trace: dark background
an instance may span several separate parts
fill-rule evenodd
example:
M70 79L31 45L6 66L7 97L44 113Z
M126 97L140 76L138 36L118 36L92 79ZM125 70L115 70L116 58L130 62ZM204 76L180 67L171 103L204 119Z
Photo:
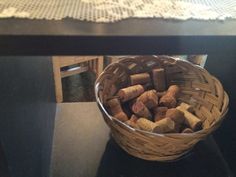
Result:
M8 163L10 174L13 177L47 177L49 173L52 140L55 114L56 106L54 92L54 84L52 72L52 65L49 57L1 57L0 60L0 138L5 155Z

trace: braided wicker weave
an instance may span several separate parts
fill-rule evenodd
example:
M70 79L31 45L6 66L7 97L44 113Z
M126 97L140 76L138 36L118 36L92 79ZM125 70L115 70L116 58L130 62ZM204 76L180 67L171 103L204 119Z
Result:
M96 81L95 88L96 99L105 121L111 129L111 133L115 140L125 151L134 156L139 158L148 160L165 161L173 160L178 158L187 152L198 142L210 134L219 127L228 109L228 97L221 84L216 78L212 76L204 69L188 62L180 60L167 56L141 56L137 57L125 58L116 63L110 64L98 78ZM106 109L106 100L114 96L119 89L129 85L129 75L132 74L145 72L149 72L154 68L159 68L157 67L165 68L166 79L167 85L177 84L181 89L181 94L178 101L182 101L194 106L195 113L203 122L203 129L194 133L179 133L157 134L135 129L128 126L110 115L109 114Z

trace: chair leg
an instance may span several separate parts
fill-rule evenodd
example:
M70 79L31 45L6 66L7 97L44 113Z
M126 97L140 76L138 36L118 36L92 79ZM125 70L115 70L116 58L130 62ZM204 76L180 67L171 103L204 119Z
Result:
M56 98L56 102L59 103L63 102L63 95L62 88L61 75L60 66L58 61L56 57L53 57L52 62L53 60L53 68L54 76L55 88Z
M97 67L96 71L97 69L96 76L97 77L102 73L103 69L104 61L104 57L103 56L99 56L97 60L98 61L96 67Z

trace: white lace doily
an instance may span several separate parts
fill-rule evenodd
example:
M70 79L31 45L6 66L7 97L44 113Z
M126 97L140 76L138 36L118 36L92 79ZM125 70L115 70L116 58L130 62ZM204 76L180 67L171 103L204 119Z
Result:
M41 19L52 19L59 20L67 17L82 20L97 22L113 22L128 18L161 18L185 20L190 18L203 20L216 19L223 20L227 18L236 18L236 0L0 0L0 18L16 17L20 18Z

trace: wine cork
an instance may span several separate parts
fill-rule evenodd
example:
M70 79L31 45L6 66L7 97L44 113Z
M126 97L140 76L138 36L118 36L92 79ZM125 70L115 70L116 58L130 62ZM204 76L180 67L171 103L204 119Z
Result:
M133 113L136 113L134 114L140 117L144 117L150 119L152 118L152 116L150 112L146 106L140 101L137 101L133 104L132 109Z
M166 118L159 121L155 123L152 123L154 122L148 120L145 118L139 118L137 121L137 123L140 129L151 132L158 133L166 133L171 132L173 131L175 127L175 123L170 118Z
M166 94L166 91L162 91L164 92L157 92L158 99L159 98L160 98Z
M175 127L173 132L178 133L180 133L183 126L183 124L181 124L175 123Z
M184 108L183 109L188 111L189 112L193 113L194 111L194 110L193 106L183 102L180 104L180 107Z
M178 85L171 85L168 89L166 94L172 96L176 98L178 95L180 91L180 89Z
M166 113L166 117L168 117L172 119L176 124L180 124L184 123L185 118L184 117L184 113L181 111L175 108L170 108L172 109L168 109Z
M153 110L154 116L154 120L155 122L160 120L166 117L166 113L168 109L167 107L155 107Z
M126 122L128 119L127 115L123 112L120 112L112 116L123 122Z
M185 128L182 132L183 133L193 133L194 131L193 130L189 128Z
M136 115L132 114L131 118L129 120L136 123L138 119L138 117Z
M141 84L145 84L149 82L150 82L151 78L150 80L150 76L149 73L138 73L140 74L136 74L130 75L130 81L131 85Z
M152 132L159 133L166 133L173 132L175 129L175 122L169 118L165 118L161 120L160 120L154 123L157 125L153 128Z
M140 118L137 120L137 124L140 129L147 131L152 132L156 125L155 123L145 118Z
M122 109L120 102L118 98L113 98L109 100L108 99L107 104L108 105L110 112L111 110L112 116L113 116L123 122L127 121L128 119L127 115L126 115Z
M144 91L144 89L142 85L136 85L132 86L125 88L119 90L118 94L117 94L122 102L124 102L132 99L137 97L143 93Z
M156 68L158 69L153 69L152 71L153 83L154 87L156 90L157 91L164 91L166 88L165 73L163 68Z
M199 118L194 115L186 110L180 106L179 106L175 109L178 109L184 113L185 120L185 124L189 126L193 131L195 131L201 128L202 122Z
M143 103L146 107L150 109L158 105L158 98L155 90L150 90L148 91L147 91L142 94L138 97L136 101L139 101L143 102Z
M176 107L177 102L176 99L180 91L179 87L176 85L171 85L168 89L165 95L161 97L160 101L160 105L163 106L170 108L172 108Z
M113 116L114 115L118 113L123 112L120 102L118 98L113 98L107 101L107 105L108 105L110 110Z
M137 122L138 118L133 114L129 120L125 122L125 123L134 128L138 128Z
M107 106L108 104L109 108L113 108L111 110L113 114L114 114L118 112L122 109L121 106L120 102L118 98L112 98L107 101Z

